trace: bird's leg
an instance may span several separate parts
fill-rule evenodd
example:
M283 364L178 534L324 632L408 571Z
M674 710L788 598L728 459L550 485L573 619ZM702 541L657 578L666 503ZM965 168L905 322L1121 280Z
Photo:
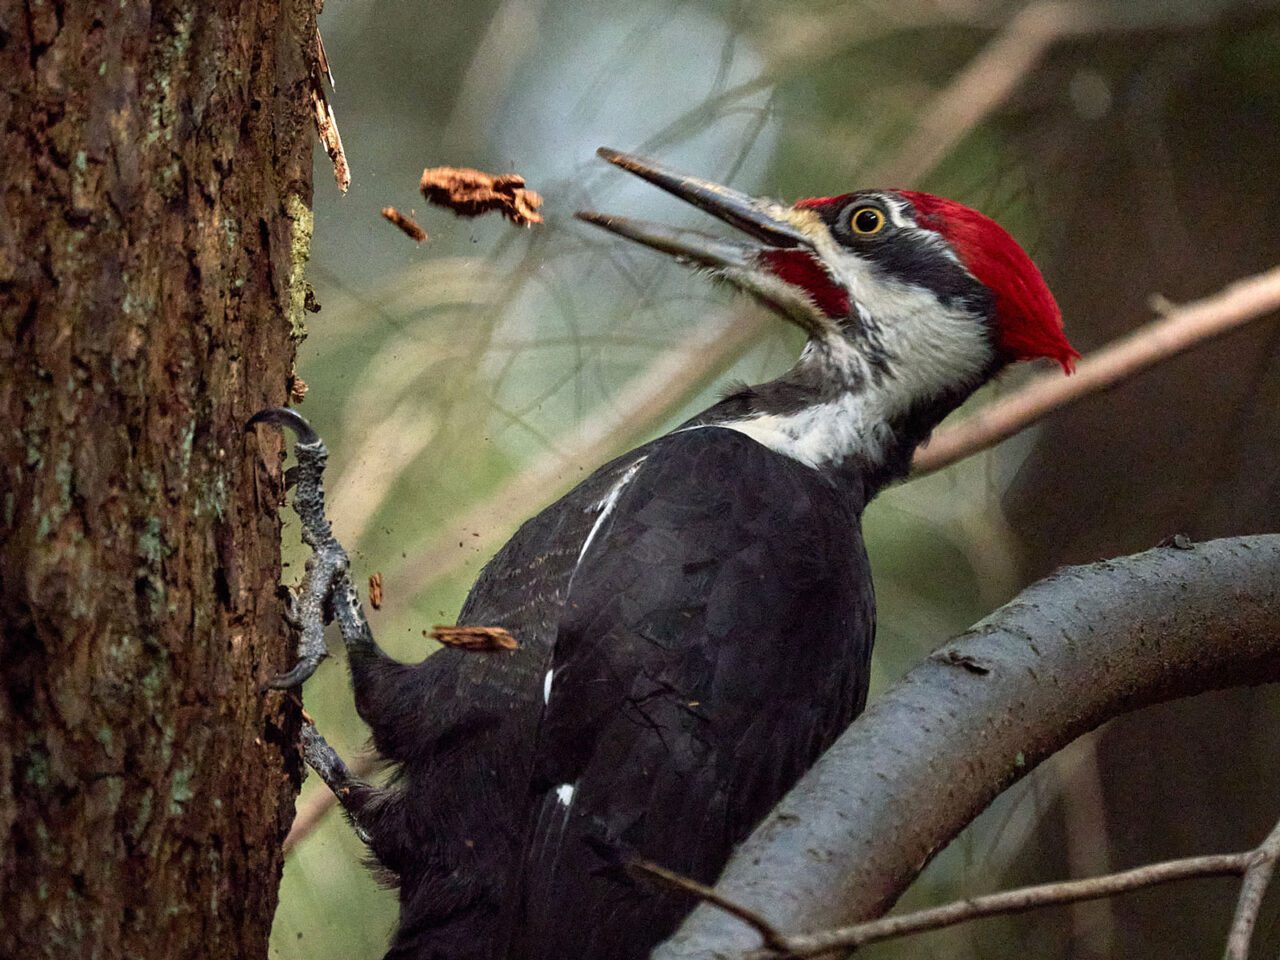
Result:
M311 676L327 654L323 631L330 616L337 620L344 641L350 653L375 654L376 646L356 591L350 580L348 554L334 536L324 511L323 477L328 451L320 437L300 415L288 408L273 408L258 412L249 420L246 429L263 422L291 429L296 435L296 482L293 506L301 521L303 541L313 550L307 562L303 582L289 604L288 617L299 626L297 661L293 668L269 681L267 687L283 689L298 686Z
M343 640L353 657L381 658L349 575L349 555L334 536L324 510L323 474L328 454L322 439L298 413L283 407L263 410L250 419L247 428L263 422L291 429L297 436L295 451L297 462L288 475L295 488L293 506L301 521L303 540L312 550L301 585L296 590L285 587L286 601L285 619L299 634L297 662L292 669L268 682L268 688L296 687L310 677L327 654L323 631L329 619L337 619ZM323 780L347 812L357 834L364 843L372 843L370 826L361 818L366 805L378 791L357 778L306 716L300 737L302 758Z
M358 838L367 845L372 845L373 839L370 831L362 821L361 816L367 802L375 791L372 787L357 778L337 753L326 741L313 723L308 720L303 725L300 735L301 752L304 760L321 778L345 810Z

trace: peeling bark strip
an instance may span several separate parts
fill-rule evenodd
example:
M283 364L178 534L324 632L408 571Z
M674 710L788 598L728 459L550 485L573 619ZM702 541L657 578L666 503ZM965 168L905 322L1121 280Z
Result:
M919 665L866 711L738 850L715 887L719 894L758 913L784 934L822 930L877 916L889 908L935 854L1006 788L1071 740L1114 716L1147 705L1220 688L1280 680L1280 534L1213 541L1185 549L1162 547L1128 558L1063 570L1026 591ZM659 960L725 960L744 956L761 943L755 931L714 907L703 904L653 956Z
M0 957L111 958L264 957L299 773L293 744L299 719L283 698L259 694L259 683L285 666L291 651L279 614L278 446L241 434L251 412L283 402L306 293L301 273L309 245L312 122L309 83L315 26L312 2L180 0L143 4L32 2L0 6L0 437Z

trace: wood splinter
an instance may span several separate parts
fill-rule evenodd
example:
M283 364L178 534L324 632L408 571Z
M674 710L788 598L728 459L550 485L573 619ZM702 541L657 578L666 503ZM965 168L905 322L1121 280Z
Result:
M394 207L388 206L381 209L381 215L413 240L420 244L428 239L428 233L412 218L403 214Z
M517 650L519 644L508 630L498 627L437 625L424 633L444 645L472 651L484 651Z

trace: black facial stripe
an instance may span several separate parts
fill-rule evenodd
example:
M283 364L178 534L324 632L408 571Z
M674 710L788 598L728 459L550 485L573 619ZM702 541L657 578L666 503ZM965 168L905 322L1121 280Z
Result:
M912 230L900 228L896 225L883 195L872 190L851 194L844 203L822 209L818 212L837 241L879 269L885 276L930 289L948 309L956 306L989 319L994 309L994 297L988 289L973 277L936 243ZM863 205L873 205L885 210L887 221L883 229L874 235L861 236L853 232L848 221L854 210ZM915 208L905 199L895 198L908 219L916 220Z

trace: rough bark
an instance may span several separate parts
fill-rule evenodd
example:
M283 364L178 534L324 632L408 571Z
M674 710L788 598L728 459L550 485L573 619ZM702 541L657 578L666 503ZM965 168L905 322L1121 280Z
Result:
M878 915L890 907L933 855L1006 788L1068 742L1106 720L1138 707L1213 689L1280 680L1280 535L1214 541L1186 549L1163 547L1126 559L1067 569L1033 586L914 669L853 725L735 854L716 887L723 896L752 908L783 932L796 933L833 927ZM741 956L760 944L759 936L739 920L704 904L654 956L663 960L710 960Z
M258 440L240 429L253 410L284 401L304 296L301 269L310 236L309 60L316 29L310 0L242 4L219 0L165 0L137 3L0 0L0 547L0 955L32 957L264 957L281 866L280 848L300 776L292 745L298 709L257 688L289 658L274 590L279 577L278 474L262 471Z

